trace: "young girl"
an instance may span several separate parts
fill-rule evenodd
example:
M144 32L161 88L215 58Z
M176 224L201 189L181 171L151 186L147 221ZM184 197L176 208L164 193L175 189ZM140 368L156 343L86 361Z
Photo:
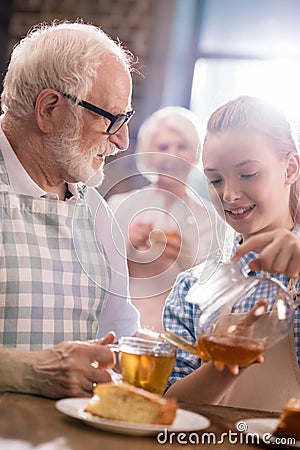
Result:
M299 191L299 156L288 124L283 115L257 99L243 96L226 104L215 111L209 119L202 157L204 170L208 181L210 195L214 205L221 202L227 223L237 232L233 247L234 259L241 258L243 268L249 271L269 270L280 281L287 286L292 284L295 295L300 288L299 273L300 264ZM254 364L240 370L238 376L234 375L234 370L217 371L212 362L203 364L194 356L180 350L166 395L175 397L179 400L202 403L206 402L259 409L280 410L289 397L300 395L300 307L295 312L294 326L287 337L265 353L263 364ZM164 326L194 344L199 334L197 326L201 312L199 306L184 301L189 289L197 280L197 268L192 268L182 273L178 278L167 300L164 315ZM259 298L253 298L253 305Z

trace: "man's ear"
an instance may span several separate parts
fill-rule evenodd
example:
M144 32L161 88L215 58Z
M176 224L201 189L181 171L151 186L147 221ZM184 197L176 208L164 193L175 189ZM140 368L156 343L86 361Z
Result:
M45 133L49 133L53 132L53 129L58 117L58 113L60 113L61 107L63 104L63 100L61 94L55 90L51 89L45 89L41 91L36 100L35 107L35 112L36 120L37 124L41 131Z
M290 185L294 183L298 177L299 176L300 164L300 159L298 154L294 153L289 156L287 160L286 171L286 184Z

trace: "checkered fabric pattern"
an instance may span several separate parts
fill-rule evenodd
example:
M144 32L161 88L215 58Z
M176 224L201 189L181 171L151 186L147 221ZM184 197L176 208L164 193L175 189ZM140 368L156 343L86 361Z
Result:
M110 273L102 245L96 242L92 218L88 205L82 200L64 202L45 197L35 198L23 195L17 195L10 191L8 179L2 158L0 158L0 298L0 341L1 345L33 350L43 349L65 340L83 340L95 338L98 326L98 318L103 306L106 290L109 289Z
M166 301L163 320L164 328L173 332L183 337L192 344L196 342L199 332L198 325L201 312L199 305L189 303L185 299L189 290L197 280L200 266L197 266L179 274L173 287ZM169 385L182 378L190 373L201 365L201 359L184 351L179 349L177 358L173 372L169 380ZM243 313L249 311L257 300L268 296L268 287L264 285L261 291L256 291L256 296L245 296L233 312ZM300 368L300 309L299 305L295 311L294 322L294 331L295 345L299 368ZM241 259L242 265L242 271L246 273L250 272L248 265L250 261L254 259L256 255L252 251ZM288 285L289 277L279 274L272 274L272 277L277 279L286 286ZM242 236L237 236L234 243L233 252L234 252ZM296 226L293 231L296 235L300 237L300 228ZM298 280L296 288L300 291L300 280ZM261 275L258 271L256 275Z

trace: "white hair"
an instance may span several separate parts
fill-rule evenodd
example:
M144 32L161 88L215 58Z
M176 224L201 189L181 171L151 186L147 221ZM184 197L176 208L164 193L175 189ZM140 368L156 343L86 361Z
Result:
M114 56L122 62L129 70L131 69L132 55L129 51L125 50L120 43L113 40L99 28L93 25L85 24L81 21L71 22L63 22L43 23L32 28L28 33L14 48L4 81L4 86L1 97L1 104L3 112L12 111L15 117L24 118L33 111L36 98L43 89L51 88L83 98L91 88L96 75L97 70L103 61L103 57L109 54Z
M153 140L156 134L162 129L171 129L178 133L188 142L195 154L195 163L199 161L201 143L200 138L200 129L198 123L199 120L196 115L186 108L177 106L168 106L156 111L145 120L141 126L138 133L136 150L137 164L138 168L146 177L148 172L153 170L151 163L151 155Z

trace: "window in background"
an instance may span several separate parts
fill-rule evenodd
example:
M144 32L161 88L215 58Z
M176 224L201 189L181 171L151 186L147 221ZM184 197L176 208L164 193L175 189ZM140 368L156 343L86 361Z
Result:
M218 0L203 0L202 4L198 56L194 69L191 99L191 108L200 117L204 133L207 120L212 111L225 102L240 95L249 95L263 98L273 103L285 112L287 118L295 131L300 130L300 90L299 86L300 74L300 0Z

